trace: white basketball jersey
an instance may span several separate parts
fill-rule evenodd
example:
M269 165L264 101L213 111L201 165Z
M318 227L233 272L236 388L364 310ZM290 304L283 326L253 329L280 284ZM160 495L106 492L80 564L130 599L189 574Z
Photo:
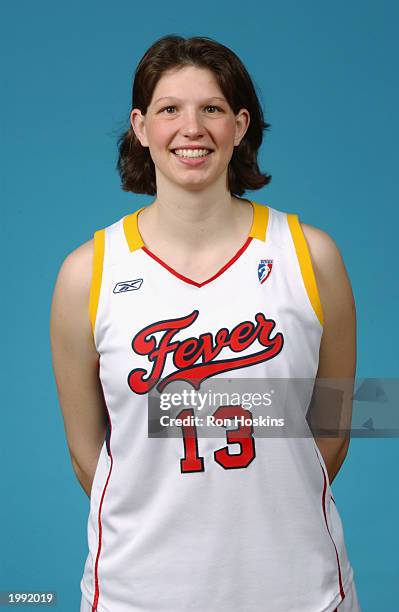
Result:
M248 426L218 427L216 437L199 437L195 426L181 427L180 437L149 437L148 394L156 389L166 392L169 384L192 378L210 384L213 378L256 380L266 388L270 379L316 379L323 324L323 315L310 255L298 217L252 201L254 214L251 231L244 245L214 276L199 284L180 274L145 247L137 227L138 210L94 234L94 265L89 309L99 361L99 372L109 416L109 430L100 453L92 488L88 526L89 551L80 585L93 611L104 612L333 612L344 598L354 576L348 560L341 521L331 493L326 466L312 436L258 436ZM286 415L308 426L298 398L293 397L285 405ZM241 406L219 406L212 411L220 416L252 414ZM189 406L183 415L194 414Z

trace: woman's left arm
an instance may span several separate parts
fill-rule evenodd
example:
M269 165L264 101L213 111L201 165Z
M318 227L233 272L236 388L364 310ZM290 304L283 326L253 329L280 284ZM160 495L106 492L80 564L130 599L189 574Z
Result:
M310 252L324 316L324 323L319 356L319 364L315 383L317 392L317 379L333 379L328 386L338 391L337 398L343 391L338 410L340 435L332 438L315 436L315 440L325 462L331 484L343 463L348 451L350 440L350 431L352 416L352 399L356 368L356 314L355 303L351 285L341 254L333 239L325 232L319 229L305 224L301 224ZM323 405L316 400L312 410L323 412ZM317 414L311 418L317 421ZM326 383L320 380L321 387Z

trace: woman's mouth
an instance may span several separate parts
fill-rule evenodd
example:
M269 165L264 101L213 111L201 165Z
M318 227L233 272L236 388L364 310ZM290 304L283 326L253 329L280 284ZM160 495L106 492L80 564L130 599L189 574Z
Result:
M178 161L187 165L194 166L200 165L204 163L211 155L214 151L207 149L175 149L171 151L174 156Z

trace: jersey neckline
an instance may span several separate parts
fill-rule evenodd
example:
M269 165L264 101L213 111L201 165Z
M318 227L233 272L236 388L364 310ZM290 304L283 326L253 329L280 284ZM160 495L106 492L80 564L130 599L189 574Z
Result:
M250 231L244 243L238 250L217 272L207 279L201 282L195 281L177 271L156 255L149 249L145 246L138 228L138 214L146 207L142 207L133 213L123 218L123 227L125 236L130 252L140 249L169 272L184 282L199 288L203 287L213 281L229 269L246 250L254 238L259 240L266 241L266 235L269 217L269 208L266 206L253 201L247 200L253 206L253 219Z

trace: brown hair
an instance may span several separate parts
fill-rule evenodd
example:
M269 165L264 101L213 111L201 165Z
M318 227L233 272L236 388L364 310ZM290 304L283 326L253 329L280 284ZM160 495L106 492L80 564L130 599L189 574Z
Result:
M250 124L239 145L235 147L228 168L228 186L230 193L241 196L247 189L252 190L259 189L270 182L271 175L261 173L258 166L257 153L263 139L263 131L271 126L264 121L263 113L252 81L246 69L237 55L227 47L208 37L194 37L185 39L176 35L166 35L155 42L146 52L136 68L132 91L132 108L138 108L145 115L157 83L166 71L186 66L195 66L208 69L212 71L220 88L234 113L237 114L241 108L246 108L250 115ZM116 166L122 181L121 187L125 191L152 195L156 195L156 182L155 167L148 148L142 146L130 125L128 130L121 134L118 139L119 158Z

